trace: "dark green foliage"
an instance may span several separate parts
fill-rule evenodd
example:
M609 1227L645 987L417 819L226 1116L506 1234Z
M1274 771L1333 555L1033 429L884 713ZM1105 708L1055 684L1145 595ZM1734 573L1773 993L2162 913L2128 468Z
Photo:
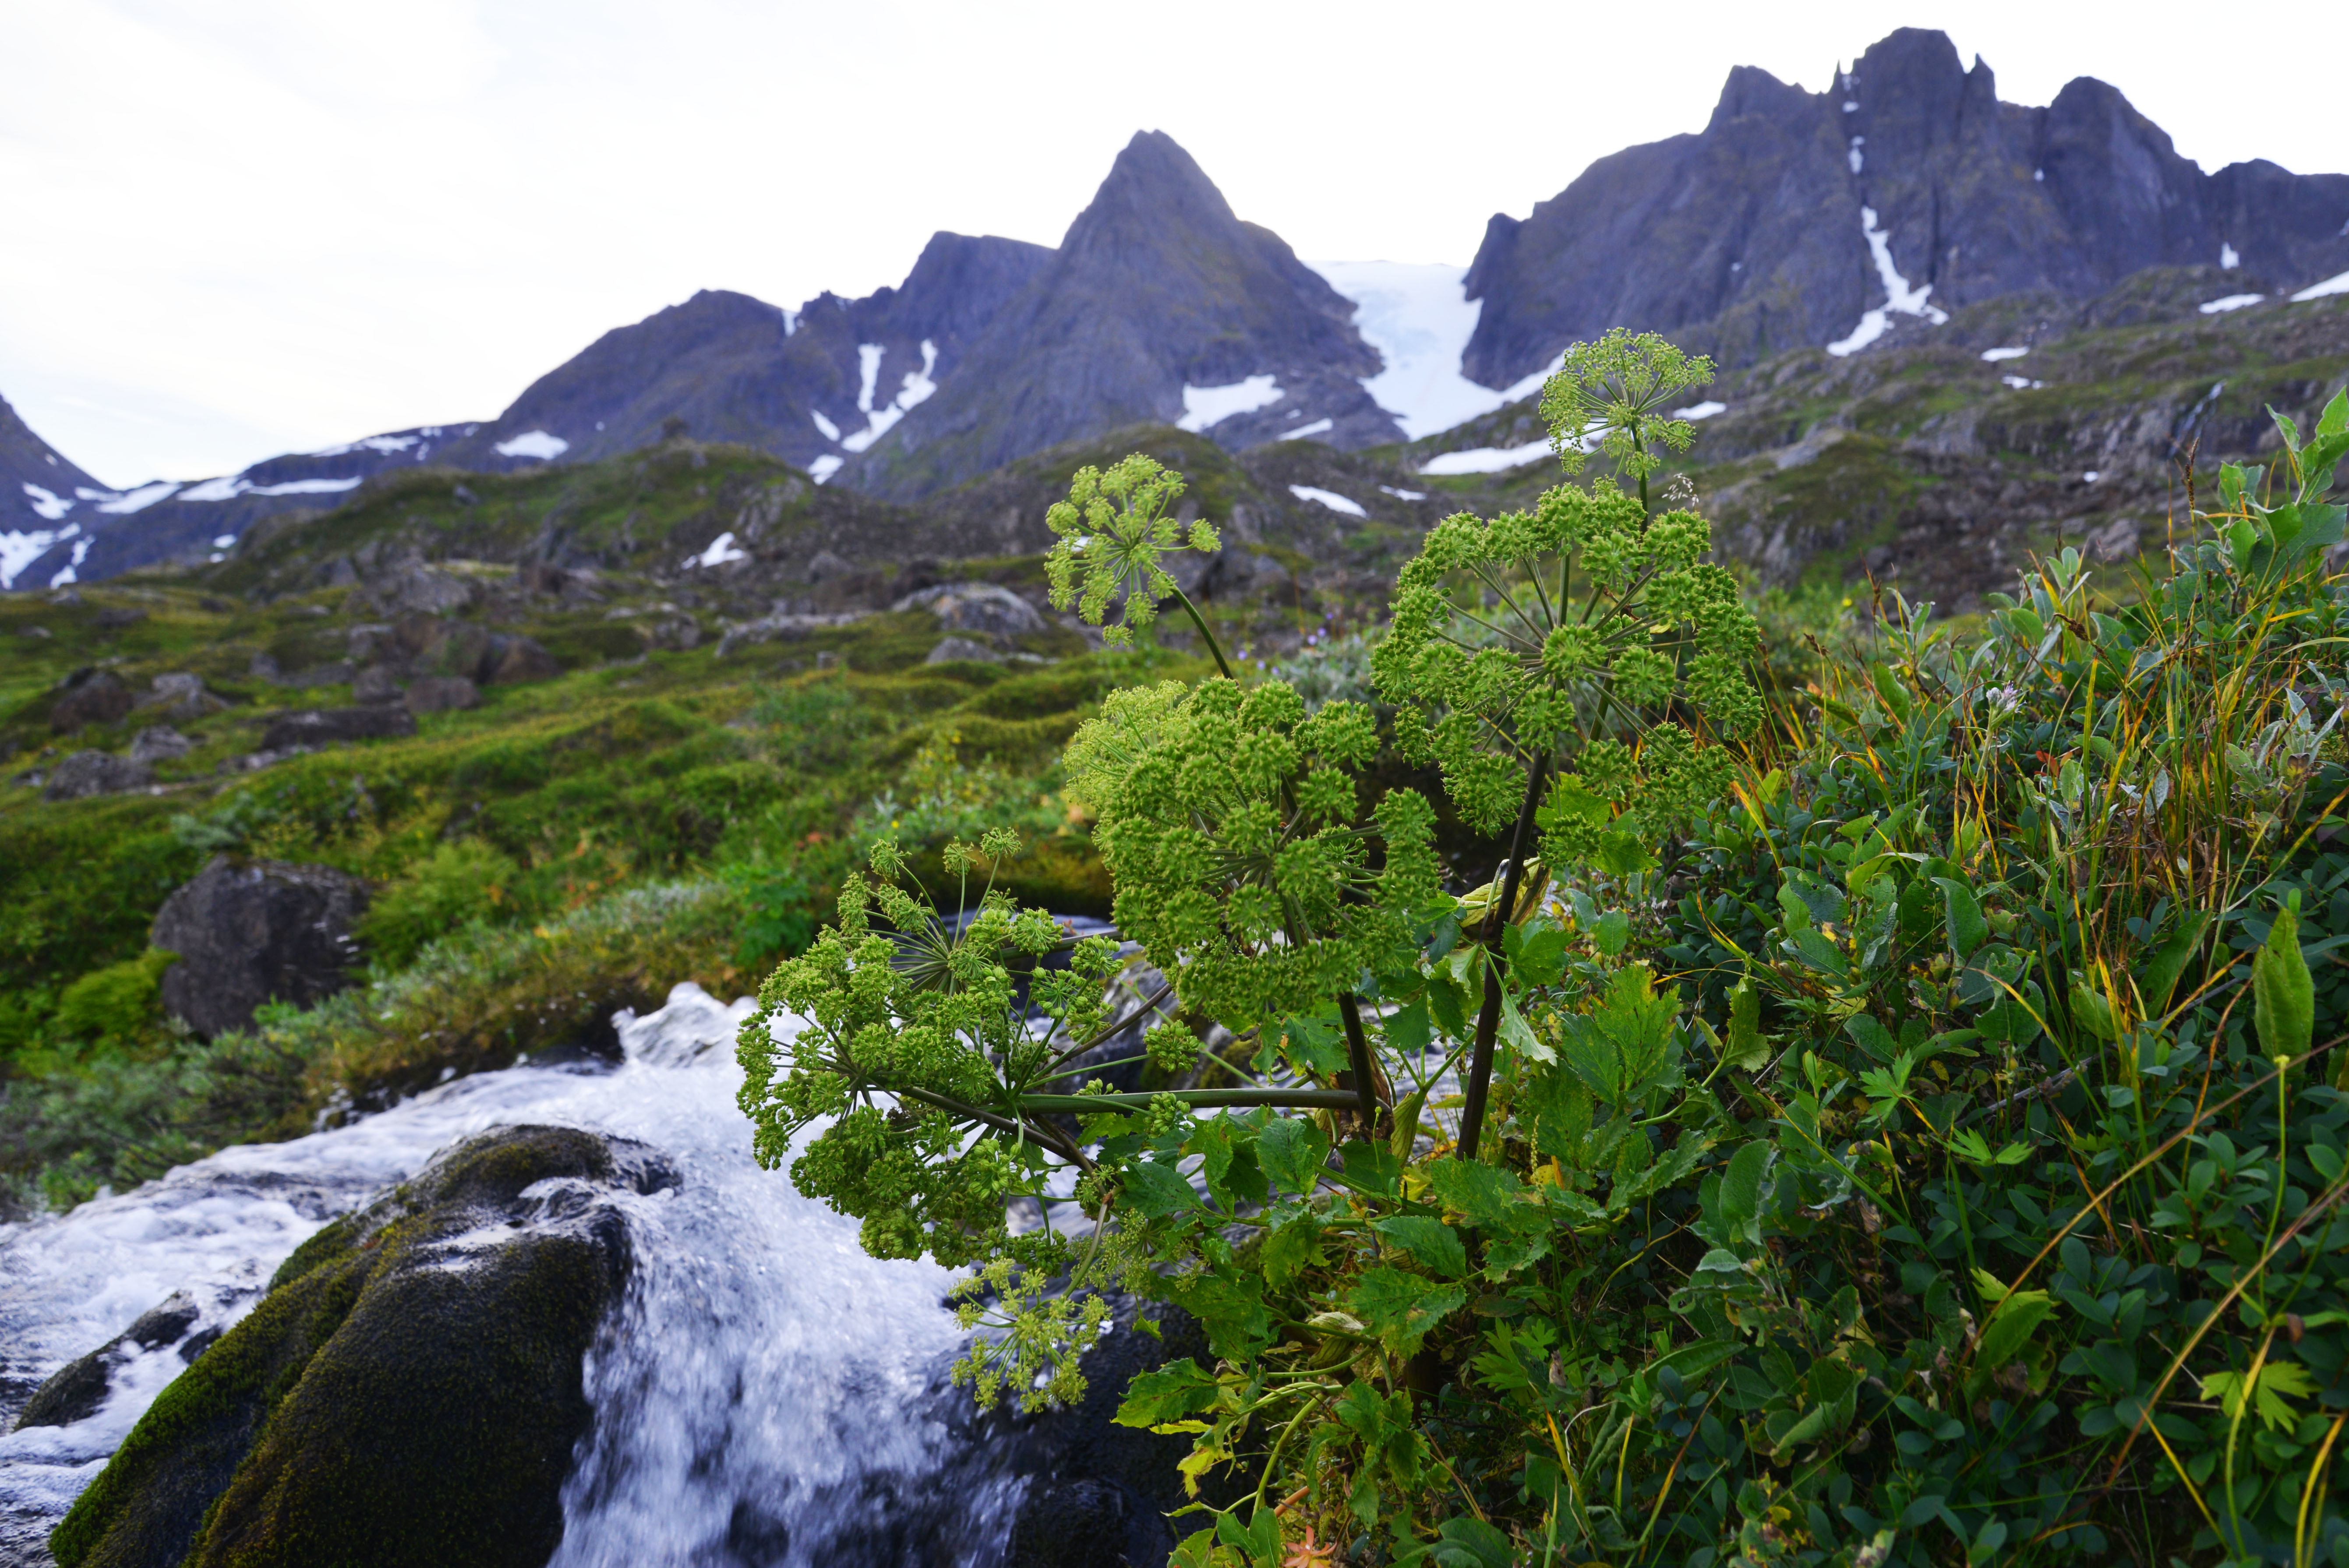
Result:
M515 892L522 869L513 860L476 841L442 844L404 875L375 894L357 931L370 962L388 971L402 968L429 943L478 920L487 921L526 913Z

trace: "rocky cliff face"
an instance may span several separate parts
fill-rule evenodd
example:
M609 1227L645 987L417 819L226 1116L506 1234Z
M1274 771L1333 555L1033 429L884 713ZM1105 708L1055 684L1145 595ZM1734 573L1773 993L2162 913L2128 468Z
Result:
M20 578L26 586L44 585L74 557L74 542L84 531L71 515L88 494L109 495L91 477L60 455L29 428L5 399L0 399L0 590L16 585ZM35 570L53 552L62 555L63 562L45 573Z
M1855 351L1886 333L1930 325L1945 312L2028 289L2085 300L2147 266L2240 266L2293 289L2349 270L2349 175L2296 175L2261 160L2205 175L2112 86L2077 77L2044 109L2000 103L1988 65L1964 68L1944 34L1903 28L1874 46L1826 93L1811 95L1752 67L1733 71L1707 129L1604 158L1526 220L1493 219L1468 279L1483 311L1464 362L1470 377L1498 388L1540 368L1568 344L1618 325L1661 331L1738 366L1806 346Z
M932 238L902 286L849 301L826 292L793 313L734 292L707 291L631 326L616 329L529 387L493 424L446 455L458 467L527 448L571 460L590 459L641 448L676 432L676 418L697 438L756 446L826 478L957 374L974 339L1049 265L1051 251L1019 241L941 232Z
M1142 132L1131 141L1042 273L1009 304L941 395L849 467L844 481L895 500L914 499L985 472L1030 452L1136 422L1185 423L1232 450L1312 429L1315 438L1341 449L1398 438L1401 429L1359 385L1381 364L1351 325L1355 308L1268 230L1240 221L1196 163L1164 132Z

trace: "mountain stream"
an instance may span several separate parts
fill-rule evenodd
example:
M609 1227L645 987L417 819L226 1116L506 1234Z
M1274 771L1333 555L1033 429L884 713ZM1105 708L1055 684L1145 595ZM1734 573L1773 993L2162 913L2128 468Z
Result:
M931 1264L874 1262L858 1247L855 1226L753 1163L730 1042L750 1003L728 1006L687 983L656 1013L616 1019L625 1058L618 1067L527 1066L457 1079L356 1124L278 1144L233 1147L130 1191L0 1231L0 1415L10 1419L45 1377L132 1326L168 1297L184 1326L168 1345L121 1346L102 1402L82 1420L0 1435L0 1565L48 1563L46 1535L190 1357L257 1303L275 1267L306 1237L471 1134L506 1124L561 1124L643 1140L668 1155L683 1180L648 1196L621 1193L636 1264L624 1300L588 1355L585 1387L595 1418L563 1492L564 1532L554 1565L614 1565L992 1564L999 1561L1022 1485L1001 1449L978 1436L968 1397L944 1378L963 1337L942 1300L953 1276Z

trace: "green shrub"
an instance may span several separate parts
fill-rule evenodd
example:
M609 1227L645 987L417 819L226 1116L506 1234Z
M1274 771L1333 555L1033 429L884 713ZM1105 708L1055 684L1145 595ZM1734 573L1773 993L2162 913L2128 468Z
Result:
M496 923L522 913L512 896L523 869L509 857L476 840L442 844L429 857L374 896L356 932L372 962L386 973L405 967L428 943L476 922Z
M162 974L180 955L151 947L138 957L92 971L68 985L58 997L55 1016L56 1027L70 1039L83 1043L126 1042L152 1032L161 1022L158 991Z
M1503 870L1464 895L1433 892L1427 806L1397 789L1364 800L1370 710L1218 682L1121 693L1068 753L1077 793L1099 807L1122 930L1144 945L1190 1023L1224 1025L1237 1088L1190 1076L1202 1042L1173 1019L1144 1037L1162 1090L1078 1087L1067 1064L1116 1032L1097 986L1039 977L1029 1013L1009 974L1065 941L1002 898L957 935L903 887L907 856L883 836L840 918L761 993L817 1022L787 1045L745 1031L743 1094L760 1157L864 1223L869 1252L980 1265L960 1295L981 1397L1073 1399L1113 1287L1180 1304L1204 1326L1210 1353L1134 1378L1117 1421L1195 1439L1187 1478L1231 1477L1177 1558L1193 1568L1301 1563L1951 1568L1993 1563L2343 1564L2349 1553L2349 580L2323 573L2349 517L2325 492L2349 445L2349 393L2305 443L2287 423L2274 472L2232 469L2164 573L2099 593L2073 551L2040 566L1964 634L1892 597L1873 633L1809 604L1776 608L1832 633L1754 695L1738 685L1761 642L1750 612L1718 598L1699 519L1643 504L1677 357L1615 337L1570 353L1544 405L1569 462L1588 449L1594 388L1608 450L1644 492L1553 490L1534 513L1447 521L1404 573L1393 627L1371 661L1405 754L1428 757ZM947 875L994 875L1017 846L1000 829L940 857ZM1002 1194L1067 1204L1084 1221L1009 1233ZM1115 964L1088 943L1074 972Z

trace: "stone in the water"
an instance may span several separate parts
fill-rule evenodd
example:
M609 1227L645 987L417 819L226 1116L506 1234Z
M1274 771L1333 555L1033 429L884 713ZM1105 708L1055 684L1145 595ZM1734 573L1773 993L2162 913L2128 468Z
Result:
M153 783L153 769L145 761L122 758L102 750L88 749L73 753L49 773L43 799L53 801L81 799L148 787Z
M115 1339L65 1367L44 1382L18 1416L15 1429L74 1424L88 1418L106 1400L114 1367L134 1350L151 1351L166 1345L181 1344L184 1360L192 1361L204 1346L188 1352L189 1331L202 1315L202 1307L183 1290L144 1314Z
M367 904L364 884L333 868L267 861L238 861L218 855L192 880L167 898L151 928L151 944L180 955L160 982L163 1006L206 1037L251 1026L257 1006L273 1000L306 1006L350 985L358 950L350 931Z
M299 747L316 748L330 743L407 737L415 734L414 717L402 707L390 704L347 708L299 710L274 717L264 733L262 749L282 752Z
M165 1390L51 1536L63 1568L165 1568L171 1564L300 1568L328 1563L540 1568L563 1536L561 1487L592 1416L584 1390L583 1357L630 1271L628 1229L613 1199L678 1185L678 1171L658 1151L627 1140L556 1127L513 1127L470 1138L363 1212L334 1222L281 1266L267 1296Z
M1117 1326L1084 1358L1087 1395L1076 1407L1030 1417L995 1418L1008 1424L1017 1470L1029 1478L1025 1497L1013 1522L1005 1568L1094 1568L1098 1565L1165 1563L1179 1539L1197 1525L1166 1517L1187 1502L1177 1466L1189 1449L1189 1439L1117 1425L1113 1417L1133 1376L1186 1357L1212 1366L1203 1331L1191 1316L1171 1306L1139 1306L1116 1312ZM1231 1477L1208 1478L1208 1501L1226 1503ZM1159 1338L1133 1327L1136 1314L1146 1313L1159 1325Z

